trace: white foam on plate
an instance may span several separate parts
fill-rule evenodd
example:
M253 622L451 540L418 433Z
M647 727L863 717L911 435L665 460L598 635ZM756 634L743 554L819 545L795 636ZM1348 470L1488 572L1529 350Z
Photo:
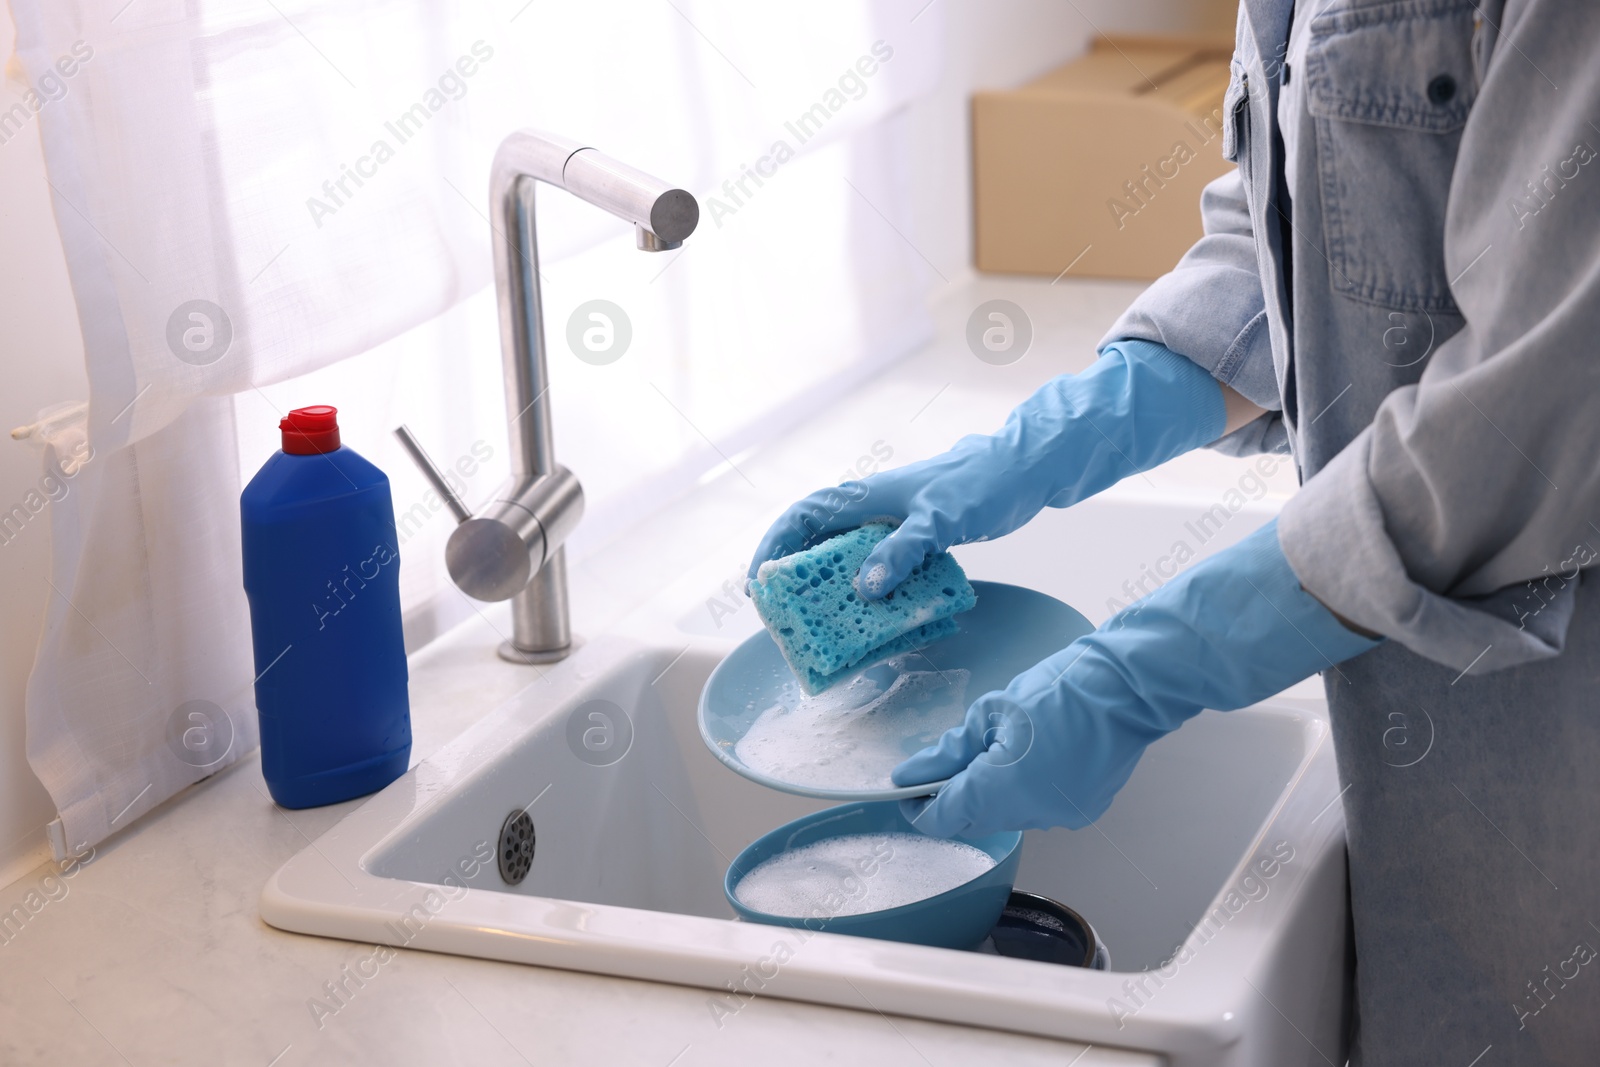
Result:
M809 788L857 792L894 788L889 774L894 766L937 740L944 731L964 721L969 670L906 670L905 663L915 657L896 657L814 697L806 697L795 687L785 692L782 702L763 711L733 748L736 756L749 768L776 780Z
M735 886L735 896L745 907L776 916L829 918L880 911L936 896L976 879L996 866L994 858L980 849L964 843L909 833L845 834L781 853L752 868Z

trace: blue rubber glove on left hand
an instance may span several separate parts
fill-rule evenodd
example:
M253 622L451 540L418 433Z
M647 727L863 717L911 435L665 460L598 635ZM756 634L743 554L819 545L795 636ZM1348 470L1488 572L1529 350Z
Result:
M1156 343L1128 340L1108 344L1095 364L1081 373L1053 378L1015 409L995 435L967 435L945 454L812 494L791 506L771 527L757 549L748 571L753 580L761 563L788 555L873 520L888 519L900 524L863 562L856 589L869 601L886 596L925 558L960 544L995 538L1019 528L1045 507L1067 507L1129 476L1217 439L1225 429L1225 405L1220 385L1196 364Z
M1282 553L1274 520L1239 543L1201 562L1072 644L1016 677L1004 690L986 693L970 706L964 723L895 768L891 780L901 786L952 778L935 797L901 802L906 815L921 831L940 836L1062 826L1081 829L1102 815L1129 777L1147 746L1206 708L1230 710L1263 700L1320 670L1371 649L1380 642L1352 632L1301 586Z

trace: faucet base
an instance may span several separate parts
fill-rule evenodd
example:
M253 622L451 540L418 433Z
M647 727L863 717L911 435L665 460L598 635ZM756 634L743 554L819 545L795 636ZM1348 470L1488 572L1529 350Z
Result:
M566 658L582 646L582 639L574 635L568 644L560 648L547 650L527 651L518 648L509 640L501 642L497 650L500 658L509 662L521 665L537 665L558 662Z

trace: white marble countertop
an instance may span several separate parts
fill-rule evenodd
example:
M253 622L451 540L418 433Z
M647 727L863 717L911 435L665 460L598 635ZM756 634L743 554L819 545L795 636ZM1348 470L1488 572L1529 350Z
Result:
M63 873L45 863L0 892L0 1064L134 1065L463 1064L621 1063L684 1067L715 1064L1006 1064L1099 1067L1156 1063L1148 1057L1013 1034L770 999L757 1000L719 1029L706 990L402 950L359 984L344 977L373 954L373 947L279 932L258 918L257 897L269 874L361 802L291 813L271 804L253 755L177 797L95 851L91 862ZM756 539L777 511L797 495L837 480L876 440L892 441L895 465L937 452L963 433L991 430L1038 381L1089 363L1099 334L1140 287L1128 284L983 280L956 287L938 306L939 339L779 441L752 452L655 517L572 566L572 599L578 632L595 634L644 609L668 619L700 612L742 568ZM502 663L493 652L508 621L499 607L458 627L411 658L413 763L426 757L528 682L527 670ZM962 334L973 306L1000 295L1028 309L1036 331L1032 351L1013 367L990 367L968 353ZM1213 497L1237 478L1241 461L1197 453L1113 490ZM338 1012L312 1012L313 1002L329 1003L325 983L346 981ZM1274 494L1293 490L1286 470L1273 481Z

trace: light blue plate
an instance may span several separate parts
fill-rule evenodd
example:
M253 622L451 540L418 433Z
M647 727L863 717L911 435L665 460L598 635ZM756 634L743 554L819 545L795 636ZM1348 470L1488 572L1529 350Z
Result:
M971 672L966 691L968 703L987 692L1003 688L1018 674L1095 629L1082 614L1057 599L1036 591L1003 583L973 581L978 603L972 610L957 617L960 631L909 655L921 659L918 669L940 670L965 669ZM701 693L698 716L701 735L715 756L737 773L768 787L788 793L842 802L890 800L935 794L945 781L864 791L825 789L778 779L747 766L736 754L736 746L762 712L798 693L798 683L769 634L764 629L748 638L715 668ZM912 755L922 746L908 736L904 756Z

